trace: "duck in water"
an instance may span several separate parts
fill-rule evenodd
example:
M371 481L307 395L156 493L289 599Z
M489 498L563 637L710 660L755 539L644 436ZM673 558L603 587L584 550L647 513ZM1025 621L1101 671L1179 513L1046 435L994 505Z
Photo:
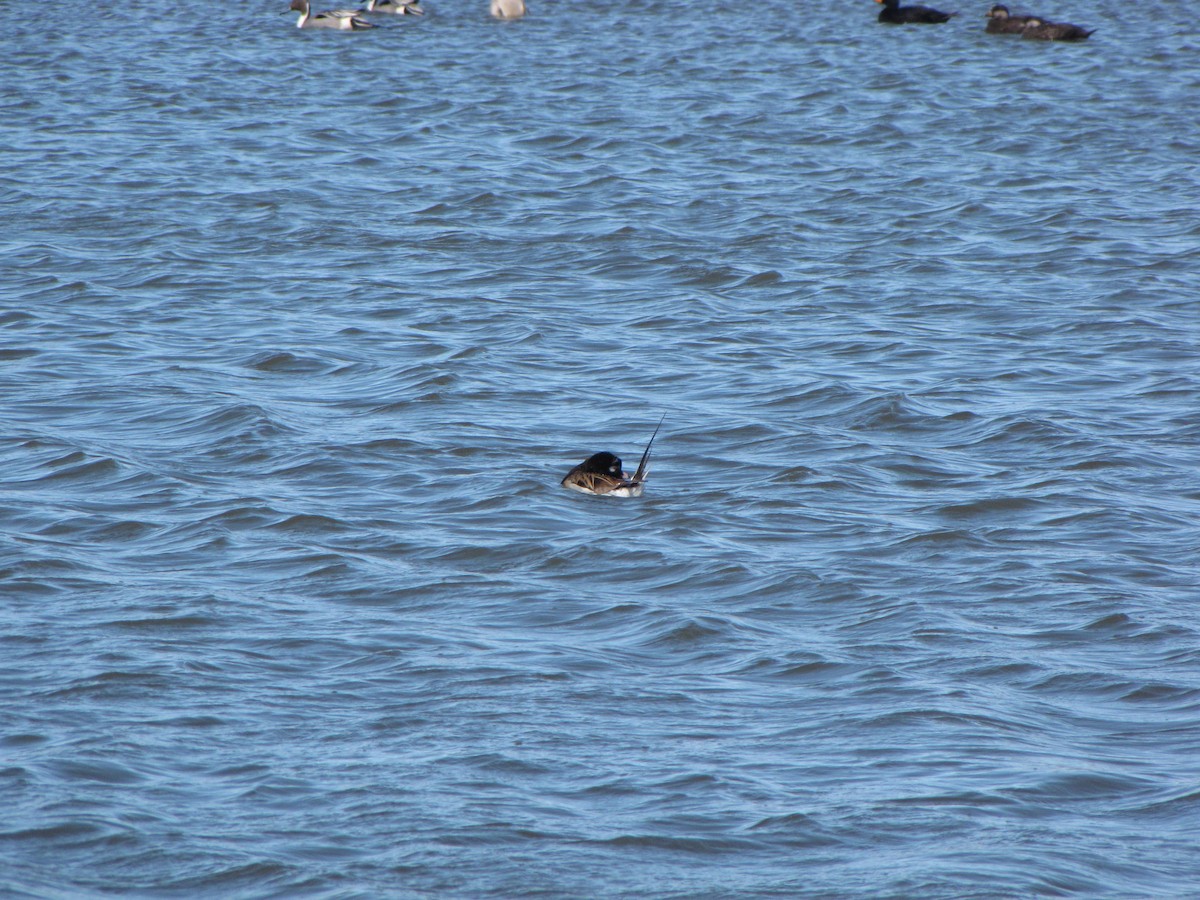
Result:
M652 445L665 416L664 415L646 447L636 471L632 477L622 470L622 460L610 452L598 452L571 469L561 482L562 486L583 493L619 497L638 497L642 495L648 471L648 463Z
M1029 17L1022 31L1022 38L1038 40L1079 41L1087 39L1094 32L1072 24L1051 22L1035 17Z
M402 15L424 15L424 9L419 6L419 0L369 0L364 12L371 13Z
M299 11L301 15L297 23L297 27L302 29L319 28L342 30L360 30L376 27L365 20L360 18L358 10L335 10L320 12L312 16L309 0L291 0L290 10Z
M945 13L932 8L918 5L905 7L899 6L900 0L874 0L883 4L884 8L879 14L878 21L882 23L895 24L939 24L945 22L958 13Z
M1031 16L1013 16L1007 7L1001 4L993 5L985 17L989 19L986 29L986 33L999 34L1021 34Z

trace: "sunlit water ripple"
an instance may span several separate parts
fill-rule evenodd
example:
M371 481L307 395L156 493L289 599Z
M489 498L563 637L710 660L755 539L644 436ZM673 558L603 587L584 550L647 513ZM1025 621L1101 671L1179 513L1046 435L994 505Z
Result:
M10 5L0 77L4 130L0 238L0 611L0 893L12 896L1159 897L1200 895L1200 584L1198 363L1200 84L1193 10L1172 2L1036 8L1099 31L1084 45L1049 44L985 35L982 3L936 29L877 26L875 4L769 1L700 12L692 2L536 0L522 22L491 22L484 0L428 0L429 16L354 35L299 32L278 1L186 9L134 0L118 7ZM593 450L612 449L632 463L665 412L646 496L633 502L584 497L558 488L561 474Z

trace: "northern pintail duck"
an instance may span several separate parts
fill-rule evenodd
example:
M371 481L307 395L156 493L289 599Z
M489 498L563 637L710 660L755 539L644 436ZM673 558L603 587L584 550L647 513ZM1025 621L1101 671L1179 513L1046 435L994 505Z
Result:
M662 423L661 419L659 424L646 447L636 471L632 477L622 470L622 460L610 452L597 452L571 469L561 482L562 486L582 493L618 497L638 497L642 495L648 471L648 463L652 445Z
M309 0L291 0L290 9L299 11L301 15L297 23L297 28L320 28L342 30L358 30L376 27L360 17L360 10L332 10L311 14Z
M526 15L526 6L524 0L491 0L490 12L493 17L505 19L518 18Z
M986 33L999 34L1021 34L1031 16L1012 15L1007 7L1001 4L995 4L984 16L989 19L986 29Z
M425 11L419 4L419 0L369 0L364 12L399 15L424 15Z
M1029 17L1022 31L1022 38L1038 40L1079 41L1087 39L1094 32L1072 24L1051 22L1035 17Z
M884 5L884 9L879 12L878 21L882 23L895 24L941 24L958 13L945 13L932 8L919 5L903 7L899 5L900 0L874 0Z

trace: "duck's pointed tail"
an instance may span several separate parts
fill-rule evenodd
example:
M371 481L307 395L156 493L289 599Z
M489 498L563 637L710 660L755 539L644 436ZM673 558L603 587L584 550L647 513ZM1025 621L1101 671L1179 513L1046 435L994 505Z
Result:
M637 469L631 480L633 484L640 484L645 481L648 470L648 463L653 442L661 426L665 420L666 414L664 413L649 442L642 456Z

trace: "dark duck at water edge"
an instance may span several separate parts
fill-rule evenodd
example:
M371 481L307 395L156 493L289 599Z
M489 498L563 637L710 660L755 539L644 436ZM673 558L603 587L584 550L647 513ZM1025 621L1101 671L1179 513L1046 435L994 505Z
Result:
M1079 41L1087 39L1096 29L1088 30L1072 24L1051 22L1035 17L1029 17L1022 31L1022 37L1028 39L1054 41Z
M632 477L622 470L622 460L610 452L598 452L571 469L561 482L562 486L583 493L619 497L638 497L642 495L648 472L648 463L652 444L662 423L661 419L641 458L638 468Z
M1018 34L1022 33L1028 20L1034 17L1028 16L1013 16L1007 7L1001 4L993 5L985 17L989 19L986 29L986 33L999 34Z
M945 13L932 8L918 5L903 7L899 5L900 0L874 0L883 4L884 9L879 12L878 21L882 23L895 24L939 24L945 22L958 13Z

